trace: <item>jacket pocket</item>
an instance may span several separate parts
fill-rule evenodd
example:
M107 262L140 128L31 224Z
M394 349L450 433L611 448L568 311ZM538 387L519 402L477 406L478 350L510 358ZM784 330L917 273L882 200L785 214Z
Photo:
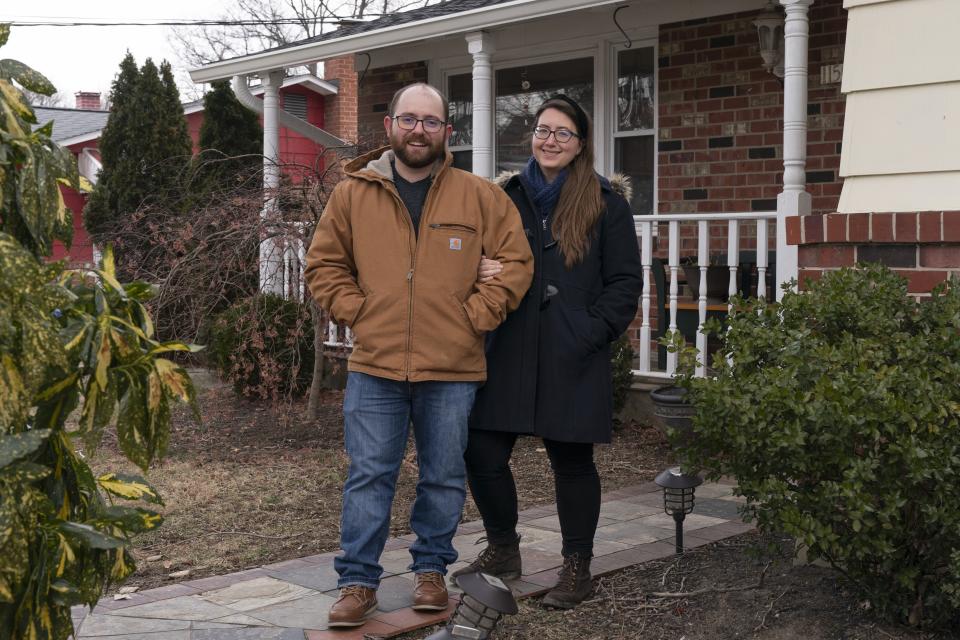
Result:
M360 306L355 315L351 327L351 331L359 323L365 312L369 309L371 300L373 295L371 292L366 292L363 301Z
M441 375L448 374L453 375L480 372L484 369L483 339L481 334L476 333L459 298L441 287L420 285L414 308L413 335L411 361L415 372L430 371Z
M374 294L371 292L367 292L354 320L353 324L350 328L354 335L355 343L363 343L362 337L364 330L363 328L364 320L370 316L369 312L374 303Z
M429 278L430 285L464 300L472 292L477 279L477 269L482 251L482 239L476 227L467 222L431 222L427 231L421 234L418 244L418 255L417 268Z
M463 320L465 326L475 337L479 337L483 334L478 333L474 330L472 322L470 320L463 303L457 297L450 293L450 298Z
M573 339L575 352L584 357L592 355L602 349L605 343L603 337L598 334L593 320L584 308L572 308L560 305L561 313L564 322Z
M448 223L432 223L428 226L432 229L438 230L461 231L472 234L476 234L478 230L474 226L462 223L455 223L452 222Z

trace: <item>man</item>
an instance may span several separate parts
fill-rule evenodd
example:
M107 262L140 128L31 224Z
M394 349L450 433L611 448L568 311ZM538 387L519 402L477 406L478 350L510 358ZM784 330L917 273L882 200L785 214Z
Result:
M518 214L509 198L494 184L453 167L446 143L453 128L445 122L448 102L436 88L420 83L401 88L394 96L384 123L390 145L347 163L346 176L331 195L307 256L306 277L314 298L338 320L350 326L355 335L344 402L345 443L351 462L344 490L341 535L342 554L335 559L340 596L329 612L329 627L359 627L377 608L376 592L382 571L379 559L389 533L390 510L411 421L414 432L420 474L410 522L417 539L410 548L415 579L414 610L444 610L447 606L446 569L458 556L451 543L461 515L465 494L464 452L467 440L467 423L477 386L485 379L484 333L498 326L519 303L532 279L532 256ZM503 270L489 282L477 283L478 266L482 253L503 263Z

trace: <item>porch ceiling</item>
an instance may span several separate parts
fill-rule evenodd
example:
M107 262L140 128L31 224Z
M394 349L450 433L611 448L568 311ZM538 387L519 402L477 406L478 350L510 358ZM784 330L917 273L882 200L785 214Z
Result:
M574 11L615 4L624 0L516 0L493 5L451 13L418 21L402 23L349 35L264 51L260 53L212 63L190 71L193 82L204 83L235 76L263 73L275 69L294 67L347 54L416 42L425 39L441 37Z

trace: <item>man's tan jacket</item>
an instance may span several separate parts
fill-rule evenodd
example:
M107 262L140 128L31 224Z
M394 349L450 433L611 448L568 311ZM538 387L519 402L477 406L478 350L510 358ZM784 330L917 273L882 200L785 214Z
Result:
M418 237L393 181L392 151L385 147L353 160L345 166L347 176L334 190L319 223L306 258L306 280L317 303L353 330L355 339L348 369L394 380L425 381L480 381L485 379L484 333L497 327L518 304L530 285L533 271L532 256L517 209L501 189L489 181L452 167L450 152L436 165L421 217ZM503 271L486 284L477 284L477 269L482 254L503 264Z

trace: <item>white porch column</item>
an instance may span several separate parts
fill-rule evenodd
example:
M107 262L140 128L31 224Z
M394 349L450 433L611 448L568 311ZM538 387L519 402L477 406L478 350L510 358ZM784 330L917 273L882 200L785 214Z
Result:
M493 115L494 81L491 64L493 49L492 39L489 33L479 31L467 34L468 51L473 57L472 79L473 83L472 123L473 129L472 144L473 174L492 179L494 174L493 139Z
M808 9L814 0L779 0L786 12L784 31L784 139L783 146L784 168L784 190L777 197L777 275L778 285L776 296L778 300L782 297L781 283L798 276L798 247L786 244L786 217L800 215L809 215L811 211L811 195L805 191L807 142L808 58L809 26Z
M280 185L279 146L279 89L285 75L282 70L275 70L261 76L264 90L263 97L263 176L264 204L261 215L262 219L266 221L273 220L278 213L278 204L277 191ZM282 242L275 238L264 238L259 247L259 277L261 292L283 295L283 251ZM271 233L272 227L268 223L264 227L264 232Z

